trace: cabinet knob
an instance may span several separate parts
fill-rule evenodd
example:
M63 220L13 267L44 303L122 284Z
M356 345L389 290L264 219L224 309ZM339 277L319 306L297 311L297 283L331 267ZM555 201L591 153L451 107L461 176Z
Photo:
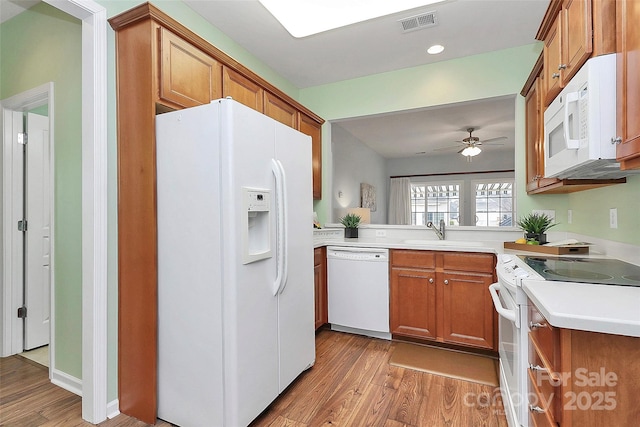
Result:
M612 136L611 140L611 144L613 145L617 145L623 142L621 137L617 137L613 138Z
M449 283L449 282L446 278L444 281L445 286L446 285L450 284Z
M535 322L530 322L529 326L531 330L537 329L540 328L545 328L547 324Z
M434 279L433 278L429 278L429 283L432 283L430 284L434 283Z
M561 64L558 66L558 70L562 70L567 69L567 65L565 64Z
M560 77L560 74L558 73L553 73L551 77L551 78L555 79Z
M529 407L530 412L539 413L545 413L545 410L539 407L540 406L535 406L530 404Z

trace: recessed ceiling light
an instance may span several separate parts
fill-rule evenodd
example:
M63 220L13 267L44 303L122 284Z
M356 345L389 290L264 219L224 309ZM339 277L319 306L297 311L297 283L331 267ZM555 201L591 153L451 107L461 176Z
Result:
M428 53L433 55L438 54L444 51L444 46L437 44L428 48L427 51Z
M299 38L364 21L431 4L443 2L447 0L367 0L365 8L361 0L259 0L262 5L278 20L293 37Z

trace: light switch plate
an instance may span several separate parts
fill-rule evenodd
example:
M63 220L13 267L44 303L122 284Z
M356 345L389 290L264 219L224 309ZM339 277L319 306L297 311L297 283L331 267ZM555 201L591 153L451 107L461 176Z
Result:
M568 224L572 224L572 211L570 208L567 212L567 220Z
M618 227L617 210L617 209L618 208L610 208L609 212L610 228L615 229L619 228Z

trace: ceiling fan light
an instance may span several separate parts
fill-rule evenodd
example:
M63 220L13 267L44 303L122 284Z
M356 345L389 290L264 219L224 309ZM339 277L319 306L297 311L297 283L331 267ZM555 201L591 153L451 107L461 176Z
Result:
M438 54L444 51L444 46L437 44L428 48L427 51L428 53L433 55Z
M478 155L482 151L479 147L475 146L468 146L461 151L461 154L468 157L472 157Z

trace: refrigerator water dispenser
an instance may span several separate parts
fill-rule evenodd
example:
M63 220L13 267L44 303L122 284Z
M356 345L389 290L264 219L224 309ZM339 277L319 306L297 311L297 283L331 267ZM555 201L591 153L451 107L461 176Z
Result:
M242 212L243 224L242 233L243 243L242 241L243 264L249 264L264 259L272 257L270 230L271 195L269 190L243 187L242 192L243 208Z

